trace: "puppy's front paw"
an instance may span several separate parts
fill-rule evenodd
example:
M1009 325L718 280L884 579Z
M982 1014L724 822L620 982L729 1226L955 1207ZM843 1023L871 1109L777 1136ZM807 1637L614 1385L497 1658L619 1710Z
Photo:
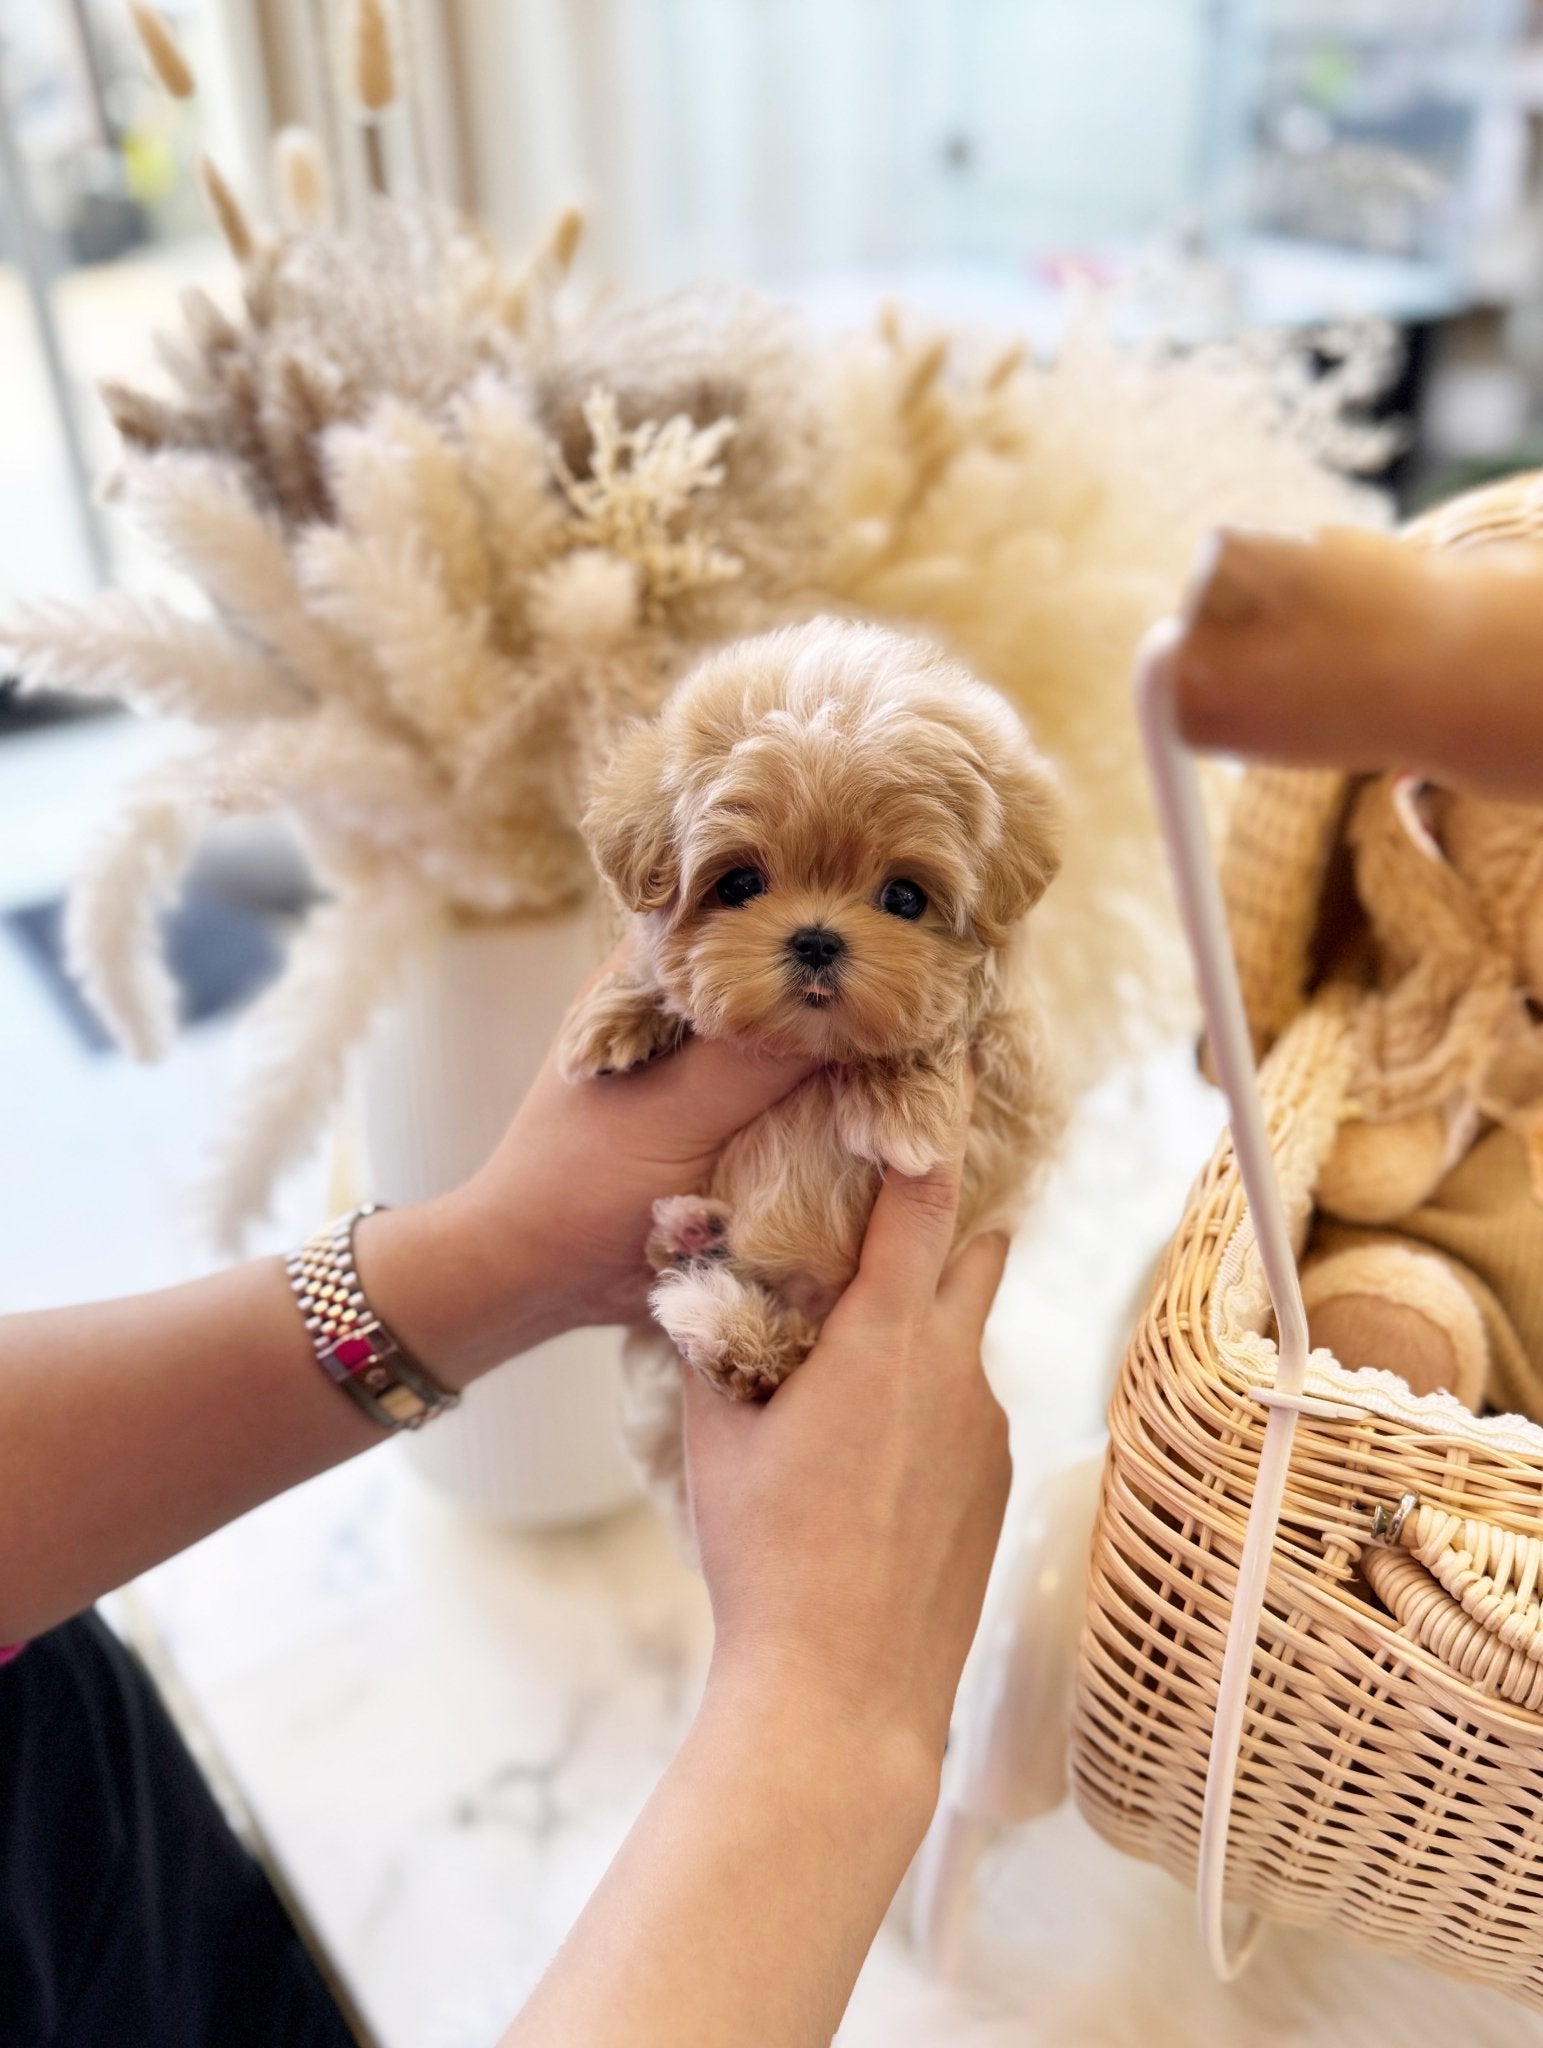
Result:
M594 985L568 1015L559 1038L558 1065L564 1080L573 1081L626 1071L678 1047L686 1030L681 1020L665 1014L652 994L621 976L609 976Z
M732 1340L747 1291L739 1280L723 1267L697 1265L672 1268L663 1272L650 1297L655 1316L685 1362L710 1381L740 1398L754 1398L758 1388L745 1384L730 1355Z
M847 1071L836 1100L836 1123L843 1142L855 1156L912 1176L926 1172L946 1155L959 1112L962 1074L921 1060L909 1062L875 1062Z
M646 1254L656 1273L701 1261L723 1259L729 1256L728 1227L730 1212L726 1204L702 1196L684 1195L658 1199L653 1205L651 1230L645 1245Z
M654 1313L684 1359L694 1370L735 1400L759 1400L769 1395L807 1355L817 1332L804 1317L773 1302L762 1287L741 1281L724 1266L700 1262L663 1272L650 1298Z

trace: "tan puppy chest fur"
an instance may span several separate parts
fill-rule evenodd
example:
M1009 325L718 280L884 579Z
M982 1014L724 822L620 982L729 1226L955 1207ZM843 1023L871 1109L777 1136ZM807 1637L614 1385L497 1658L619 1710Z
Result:
M623 1069L676 1046L687 1030L821 1060L822 1069L731 1140L705 1193L657 1203L648 1253L660 1277L652 1302L671 1347L650 1333L629 1347L633 1446L655 1481L673 1489L679 1473L676 1352L734 1397L766 1395L801 1361L852 1271L883 1168L920 1172L942 1155L970 1068L976 1085L958 1230L961 1238L1011 1220L1060 1120L1033 1008L1010 963L1023 920L1058 866L1059 808L1051 776L1008 705L931 647L880 628L822 619L721 650L681 683L657 720L627 736L601 779L585 825L598 867L631 920L629 963L589 991L566 1024L560 1055L570 1077Z

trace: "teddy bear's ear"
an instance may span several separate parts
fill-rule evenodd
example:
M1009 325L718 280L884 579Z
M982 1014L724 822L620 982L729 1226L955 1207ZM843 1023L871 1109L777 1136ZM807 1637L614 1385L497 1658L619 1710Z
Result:
M671 903L679 887L679 862L673 833L671 804L663 786L666 747L658 724L645 724L626 733L596 781L584 818L584 835L597 868L627 910L637 912L663 909Z
M974 920L979 937L988 945L1004 945L1016 924L1037 902L1060 868L1065 811L1056 779L1048 765L1026 742L1009 762L995 762L991 785L1002 806L1002 830L990 857Z

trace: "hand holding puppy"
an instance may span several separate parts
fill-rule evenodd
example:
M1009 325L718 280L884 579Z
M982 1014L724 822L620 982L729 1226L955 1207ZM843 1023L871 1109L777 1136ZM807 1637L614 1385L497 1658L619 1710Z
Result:
M656 1200L700 1189L729 1139L818 1069L816 1061L794 1054L750 1053L730 1045L689 1038L675 1053L625 1077L574 1088L563 1079L553 1050L489 1162L464 1187L442 1201L457 1244L478 1257L467 1299L467 1322L476 1331L475 1363L493 1363L547 1337L584 1324L636 1324L646 1318L649 1287L656 1276L644 1252ZM600 970L592 987L626 971L625 946ZM370 1224L390 1229L390 1214L385 1212Z
M867 1227L857 1276L834 1309L804 1367L765 1405L724 1402L696 1373L686 1372L686 1461L699 1550L715 1613L713 1687L767 1699L781 1690L904 1750L934 1790L960 1670L977 1622L1011 1479L1006 1421L980 1366L981 1333L1002 1272L1008 1241L999 1232L977 1239L950 1261L967 1118L958 1116L948 1157L920 1177L887 1176Z
M628 734L599 780L585 827L598 868L630 923L627 961L589 989L571 1014L559 1048L564 1073L589 1083L672 1052L688 1035L731 1044L759 1058L807 1060L819 1068L734 1136L694 1194L660 1188L646 1251L659 1276L651 1302L670 1344L645 1330L629 1345L629 1442L658 1494L681 1507L679 1392L674 1353L736 1400L764 1399L805 1359L852 1274L883 1173L923 1175L948 1153L972 1065L978 1086L962 1162L958 1233L962 1239L1011 1221L1060 1118L1031 990L1012 967L1024 920L1059 866L1060 807L1053 777L1008 704L932 646L877 627L823 618L719 650L677 686L657 720Z

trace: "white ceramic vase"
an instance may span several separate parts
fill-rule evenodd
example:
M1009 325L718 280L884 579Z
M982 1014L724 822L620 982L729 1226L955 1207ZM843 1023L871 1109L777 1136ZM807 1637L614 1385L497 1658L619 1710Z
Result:
M460 1183L487 1159L544 1058L574 992L602 956L604 937L594 905L570 914L474 926L445 924L393 1003L378 1015L357 1062L356 1081L367 1193L392 1206L432 1197ZM601 1329L572 1332L502 1365L468 1389L457 1409L402 1440L405 1454L421 1477L477 1516L524 1529L556 1528L605 1516L635 1497L638 1482L620 1446L617 1424L620 1331Z

